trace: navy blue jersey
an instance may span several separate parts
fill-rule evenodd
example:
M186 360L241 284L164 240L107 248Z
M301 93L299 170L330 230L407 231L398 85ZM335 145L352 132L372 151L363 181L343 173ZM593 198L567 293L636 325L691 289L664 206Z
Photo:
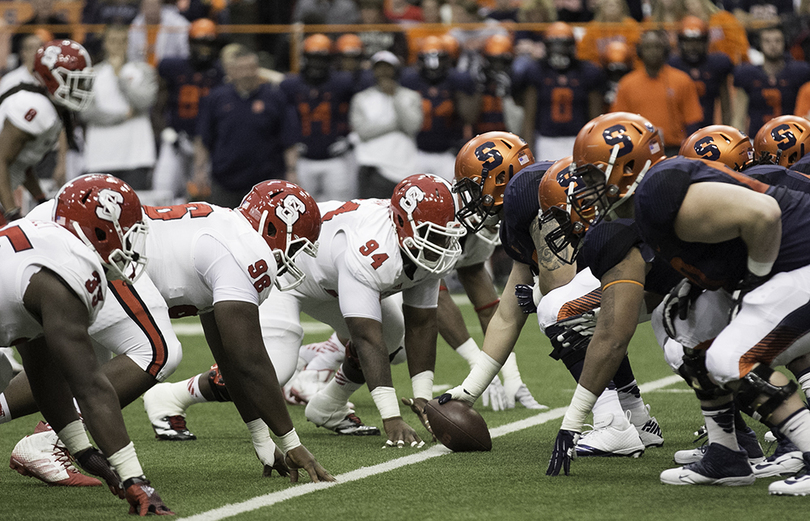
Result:
M727 80L728 75L732 72L734 67L728 56L723 53L709 53L703 62L697 65L692 65L682 60L680 56L674 56L669 59L669 65L687 73L696 85L701 106L703 110L704 118L700 125L702 127L713 124L715 108L715 101L719 98L721 89Z
M589 96L592 91L602 92L606 84L606 79L601 68L589 61L576 61L566 72L559 72L541 61L535 63L526 71L524 76L515 87L516 91L521 86L534 86L537 91L537 108L535 118L535 129L539 134L549 137L576 136L579 131L591 118L589 112Z
M776 116L787 114L793 114L797 95L802 85L810 80L810 64L793 60L787 56L784 67L772 80L761 67L745 63L737 66L734 71L734 86L744 89L749 99L748 113L750 117L750 122L747 134L754 137L758 130L768 121Z
M743 170L746 175L769 185L781 185L791 189L803 192L810 192L810 177L802 173L777 165L757 165Z
M646 276L644 286L645 290L663 295L669 292L683 277L674 270L667 261L655 255L651 248L643 242L640 232L633 219L618 219L611 221L602 221L588 230L581 250L577 260L578 269L589 268L595 277L600 279L609 271L625 259L634 246L640 249L643 259L652 266Z
M280 89L270 84L263 84L246 98L242 97L230 83L216 88L203 100L198 121L197 130L210 154L211 160L212 176L220 185L229 190L247 190L260 181L284 177L286 169L284 151L300 141L300 127L295 109L287 103L286 97Z
M296 109L301 127L301 142L304 146L302 153L303 157L316 160L330 158L329 148L338 138L345 137L349 132L348 113L349 103L356 90L356 86L350 73L342 72L332 72L326 81L318 85L312 85L306 82L303 77L296 74L290 75L279 86L286 96L289 103Z
M207 96L211 90L222 84L224 75L218 64L204 71L199 71L192 67L189 59L175 58L166 58L160 61L158 72L161 78L165 81L168 92L167 117L168 126L178 131L184 131L190 136L196 135L196 124L201 100Z
M504 192L502 216L500 230L500 238L505 251L513 260L531 266L536 272L538 268L537 255L530 231L532 221L538 218L540 207L538 199L538 191L541 180L546 171L555 162L551 161L540 161L526 167L522 170L509 181Z
M795 171L804 174L810 175L810 154L806 154L792 165L790 168Z
M455 105L456 94L460 92L472 95L475 91L475 85L471 77L468 73L456 70L451 70L447 77L437 84L431 84L424 80L415 68L407 68L402 71L400 83L405 87L419 92L422 97L423 115L423 125L416 137L417 146L419 150L430 152L444 152L459 147L463 139L463 124L457 113Z
M492 131L506 131L503 109L503 98L497 94L498 86L493 82L485 82L481 94L479 118L473 126L473 133L477 135Z
M694 183L705 182L729 183L770 195L777 200L782 211L782 236L779 254L771 273L790 271L810 263L810 245L805 237L806 231L810 226L810 195L779 186L770 186L738 172L705 161L688 159L679 156L662 161L651 168L637 188L635 198L635 216L644 241L655 249L656 253L669 261L675 269L702 287L713 291L722 287L733 290L746 272L747 248L740 238L713 244L688 242L678 239L674 231L674 222L688 188Z

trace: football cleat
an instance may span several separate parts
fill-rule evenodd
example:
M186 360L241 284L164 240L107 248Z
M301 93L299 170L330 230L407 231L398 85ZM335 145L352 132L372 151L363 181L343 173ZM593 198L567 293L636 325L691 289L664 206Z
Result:
M637 458L643 454L645 447L640 438L637 430L629 421L614 423L612 413L594 416L593 430L583 432L576 446L577 457L601 456L624 456Z
M735 451L717 443L711 443L704 455L699 461L680 467L663 471L660 476L661 483L675 485L707 485L730 486L741 486L753 484L756 479L748 462L748 456L744 450Z
M646 448L651 447L660 447L664 445L664 440L661 428L656 418L649 415L650 405L645 405L646 414L643 414L641 418L635 418L631 410L629 419L638 432L640 438ZM636 425L636 420L645 422L640 425Z
M782 435L777 438L778 443L773 454L763 461L753 466L754 475L758 478L790 475L800 471L805 465L802 452L791 441Z
M343 420L332 425L327 424L321 425L321 426L331 430L340 435L365 436L375 436L380 435L380 431L377 427L365 425L357 415L353 413L350 413L343 418Z
M768 490L770 495L782 495L805 496L810 494L810 451L803 454L804 466L795 475L784 480L774 482L770 484Z
M101 486L102 482L97 479L80 473L73 464L72 458L67 449L54 432L44 422L40 422L34 434L27 436L18 442L12 452L10 460L10 467L22 475L36 478L51 486L70 486L74 487L87 486Z
M747 453L750 465L757 465L765 461L764 453L755 433L749 426L746 431L737 430L736 435L739 448ZM708 443L694 449L677 451L673 458L676 464L685 465L699 461L704 455L708 448ZM706 437L705 427L701 427L696 434L699 436L697 441Z
M155 433L155 438L159 440L176 441L186 441L197 440L196 436L187 429L185 417L181 415L175 415L173 416L166 416L156 421L152 421L152 426Z

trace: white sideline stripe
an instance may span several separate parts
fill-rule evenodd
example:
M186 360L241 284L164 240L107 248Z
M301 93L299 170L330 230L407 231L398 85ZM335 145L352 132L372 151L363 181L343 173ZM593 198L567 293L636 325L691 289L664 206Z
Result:
M449 449L439 444L424 451L368 467L364 467L336 476L337 482L308 483L299 485L280 491L261 496L239 503L226 505L215 509L182 519L192 521L216 521L276 504L286 500L379 474L424 461L451 453ZM498 427L490 429L491 438L495 438L541 424L564 416L567 407L561 407L541 413L531 417ZM638 386L642 392L649 392L672 384L682 380L680 376L674 375ZM299 472L306 475L304 471Z

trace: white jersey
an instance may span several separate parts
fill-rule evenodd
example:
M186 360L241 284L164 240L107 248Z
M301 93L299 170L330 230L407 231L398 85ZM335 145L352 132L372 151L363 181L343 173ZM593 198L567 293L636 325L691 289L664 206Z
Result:
M410 306L422 308L436 307L438 296L438 281L448 273L432 274L420 268L409 276L405 271L397 235L389 214L389 200L369 199L348 201L344 203L333 201L318 204L323 218L317 258L298 256L296 263L308 275L302 285L294 291L303 297L325 300L339 295L341 283L339 272L346 273L357 283L377 293L377 300L399 292L403 292L403 302ZM379 311L369 311L369 315L361 313L357 315L345 312L347 300L341 298L341 307L344 311L344 316L371 316L375 318ZM344 248L342 265L334 262Z
M0 125L4 125L9 122L22 131L33 136L22 148L10 166L9 171L10 180L12 189L22 184L27 170L41 161L44 156L55 148L63 125L52 103L45 95L28 91L19 91L6 98L0 105Z
M277 265L270 247L239 212L205 203L191 203L183 205L156 207L143 206L150 229L146 245L147 272L167 302L172 318L211 311L215 302L222 300L240 300L259 304L267 298L276 276Z
M9 346L38 337L43 333L41 325L23 306L23 297L32 276L43 268L47 268L59 276L80 300L88 313L91 323L95 320L97 312L106 296L106 281L103 269L95 254L66 229L52 222L34 222L26 220L19 220L0 229L0 345Z
M483 228L474 234L469 233L463 238L462 253L459 257L455 265L456 268L462 268L482 263L488 260L492 255L496 247L498 234L497 229L494 232L486 228ZM480 236L486 237L486 240Z

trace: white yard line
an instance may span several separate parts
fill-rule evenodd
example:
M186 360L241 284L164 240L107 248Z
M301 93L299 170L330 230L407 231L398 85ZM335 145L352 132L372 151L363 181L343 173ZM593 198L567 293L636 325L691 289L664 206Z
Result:
M287 489L257 497L240 503L231 504L183 519L191 521L216 521L273 505L286 500L379 474L448 454L450 450L441 445L436 445L426 450L369 467L365 467L336 476L337 481L333 482L300 484ZM522 420L491 429L491 437L495 438L558 419L564 415L567 407L556 408ZM638 386L642 392L650 392L673 384L682 380L677 374Z

